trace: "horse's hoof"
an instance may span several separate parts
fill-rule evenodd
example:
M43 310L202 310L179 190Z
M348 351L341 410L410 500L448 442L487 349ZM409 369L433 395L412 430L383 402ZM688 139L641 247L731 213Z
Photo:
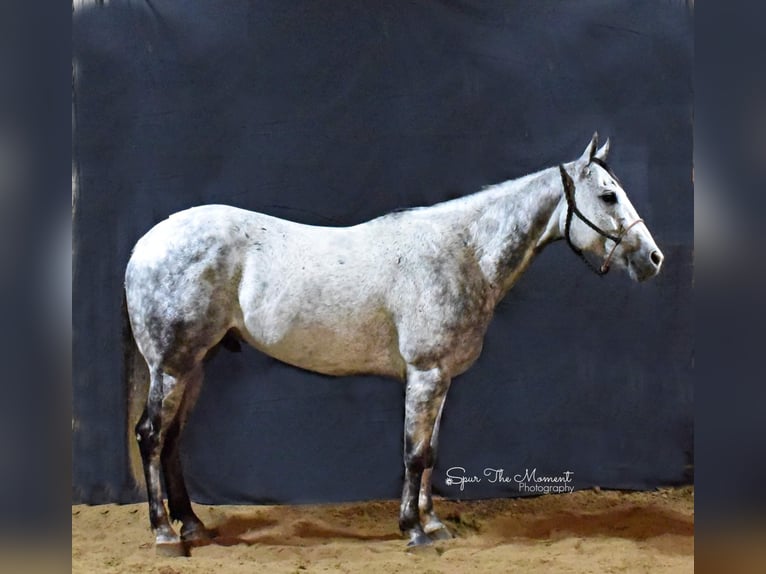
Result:
M423 527L424 532L431 537L432 540L444 540L453 538L452 534L442 521L432 515L426 522Z
M209 542L216 537L217 537L218 533L217 529L209 529L201 525L200 525L181 532L181 539L185 542L195 544L203 544Z
M186 557L190 556L188 547L180 540L178 541L159 541L155 543L156 552L158 556L167 557Z
M428 533L429 538L434 541L449 540L454 538L454 535L444 526L442 526L437 529L429 532Z
M418 531L411 533L411 538L407 545L407 550L413 550L426 547L432 546L433 542L423 531Z

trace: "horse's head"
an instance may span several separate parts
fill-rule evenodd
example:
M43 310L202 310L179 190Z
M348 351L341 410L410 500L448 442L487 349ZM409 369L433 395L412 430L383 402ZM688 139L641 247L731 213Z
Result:
M625 268L634 280L643 281L659 273L664 258L647 227L634 208L619 181L606 164L606 159L609 149L609 140L598 149L598 137L595 133L580 159L560 167L566 202L566 210L562 210L560 216L560 229L574 251L581 255L583 251L591 253L603 259L601 267L593 269L602 274L607 272L611 264Z

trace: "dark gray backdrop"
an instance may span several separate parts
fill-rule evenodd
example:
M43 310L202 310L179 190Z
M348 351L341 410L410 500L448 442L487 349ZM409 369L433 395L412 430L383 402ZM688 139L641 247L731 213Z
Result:
M576 487L644 488L691 481L693 465L691 292L692 284L692 25L684 2L281 2L155 2L115 2L74 14L74 155L79 184L75 215L73 500L93 503L136 500L127 472L120 310L124 267L135 240L170 213L201 203L226 203L316 225L352 225L397 208L428 204L477 191L480 187L578 157L595 129L613 140L610 161L667 257L662 275L648 284L635 285L619 272L598 279L561 242L546 250L499 307L478 364L453 382L442 425L442 444L434 476L436 492L462 498L518 495L516 484L473 484L461 492L444 482L446 468L462 465L472 474L490 466L514 474L536 467L539 475L573 471ZM241 354L220 353L208 367L206 384L184 440L184 462L193 499L211 503L335 501L400 495L403 391L399 382L371 377L334 379L297 370L247 349Z

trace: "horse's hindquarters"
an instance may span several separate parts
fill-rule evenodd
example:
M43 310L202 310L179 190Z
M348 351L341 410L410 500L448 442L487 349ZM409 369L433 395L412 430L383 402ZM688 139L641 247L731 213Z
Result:
M177 214L155 226L137 243L126 270L125 289L127 306L136 343L149 365L167 372L181 375L194 369L210 348L217 344L241 314L236 296L241 268L243 239L237 234L242 225L227 209L216 206L211 209L198 208Z

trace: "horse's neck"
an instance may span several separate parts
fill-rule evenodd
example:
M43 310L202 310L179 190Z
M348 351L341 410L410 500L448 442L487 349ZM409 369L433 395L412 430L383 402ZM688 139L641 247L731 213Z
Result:
M480 267L499 299L507 292L526 269L540 249L560 236L558 209L563 202L563 188L558 168L551 168L517 179L502 183L475 194L474 214L478 212L469 227Z

